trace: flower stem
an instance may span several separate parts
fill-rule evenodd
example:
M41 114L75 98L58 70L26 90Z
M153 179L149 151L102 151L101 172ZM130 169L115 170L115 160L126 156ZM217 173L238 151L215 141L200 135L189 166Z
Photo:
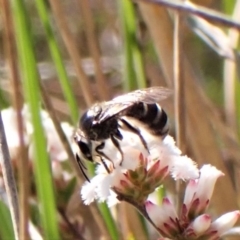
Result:
M149 216L146 210L145 206L142 202L140 203L133 200L135 199L132 199L132 198L122 194L118 192L114 189L114 190L117 195L117 199L120 201L124 201L134 206L152 225L157 231L161 236L161 234L159 228L156 226Z

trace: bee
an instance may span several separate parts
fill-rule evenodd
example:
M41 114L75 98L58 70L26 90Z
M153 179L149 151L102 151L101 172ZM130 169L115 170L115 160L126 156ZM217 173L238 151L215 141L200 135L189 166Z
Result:
M128 119L131 118L138 121L142 125L152 134L159 137L164 138L167 134L169 130L168 123L168 118L166 112L161 107L158 102L166 98L171 94L171 90L161 87L153 87L139 90L118 96L107 102L96 103L85 112L80 119L79 124L79 129L77 130L74 138L80 150L81 155L88 160L94 162L93 151L99 156L107 171L109 171L103 159L111 160L103 151L105 144L105 140L110 139L115 147L120 153L123 161L123 153L121 149L120 142L123 138L123 137L119 129L124 129L135 133L139 138L145 149L149 152L149 149L146 142L141 133L140 129L132 124ZM88 180L84 171L85 166L83 164L78 154L76 157L82 172L87 180ZM93 143L97 142L98 144L93 147Z

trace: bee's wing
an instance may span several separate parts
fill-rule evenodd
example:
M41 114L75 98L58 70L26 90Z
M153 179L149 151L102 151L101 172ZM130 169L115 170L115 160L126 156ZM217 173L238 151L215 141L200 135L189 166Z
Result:
M106 102L105 103L102 107L102 112L98 119L98 123L106 120L120 113L135 103L140 102L144 102L149 104L158 102L170 96L172 92L168 89L161 87L150 87L152 88L141 89L143 90L138 90L125 94L116 97L110 101Z
M120 113L126 109L133 104L131 103L133 102L124 103L122 102L116 103L112 101L108 101L110 102L106 102L104 106L102 106L102 111L97 121L100 122L102 122L111 118Z
M172 94L172 91L169 89L161 87L153 87L149 88L138 90L116 97L111 101L109 102L113 102L121 104L122 103L123 105L132 104L137 102L141 102L150 103L148 104L159 102L164 99L168 97Z

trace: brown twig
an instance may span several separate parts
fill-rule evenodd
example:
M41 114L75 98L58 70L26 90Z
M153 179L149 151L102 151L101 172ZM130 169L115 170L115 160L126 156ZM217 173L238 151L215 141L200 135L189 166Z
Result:
M27 169L28 161L27 154L24 143L24 126L21 112L22 110L23 102L18 71L15 45L15 41L13 33L14 32L9 3L10 1L2 0L3 18L5 29L4 28L5 38L5 44L6 56L8 61L9 69L9 79L10 79L13 91L13 105L16 112L16 116L18 133L20 146L19 149L18 161L19 175L19 203L21 207L19 222L19 239L29 239L28 232L28 187L29 189L28 181L28 167Z
M16 185L12 168L11 163L11 161L8 147L6 139L5 132L2 119L1 112L0 113L0 162L3 174L3 178L5 185L9 203L10 212L13 224L13 226L15 238L17 240L19 239L19 212L18 197Z
M223 86L224 94L225 119L226 119L227 124L233 129L233 131L237 132L237 119L236 112L237 114L236 107L236 85L235 81L237 77L239 78L240 77L235 75L237 74L238 62L232 61L229 59L225 59L224 62L223 76L223 80L224 88ZM239 40L239 32L234 29L229 29L228 33L228 37L230 44L233 48L237 49ZM239 13L240 9L240 1L236 1L234 9L232 16L235 21L238 20L240 21L240 17Z
M182 18L182 14L178 12L175 12L174 18L174 22L173 53L173 71L174 93L174 105L176 136L176 141L177 145L183 153L185 152L186 140L186 136L185 131L186 133L185 122L185 97L184 88L185 84L184 81L182 63L181 56L181 52L183 47L181 29L183 20ZM177 208L179 211L180 203L181 198L182 200L181 191L181 184L180 180L176 182L176 200Z
M50 2L53 14L56 21L58 25L58 28L65 44L69 54L73 62L74 67L75 67L77 78L81 87L82 92L85 100L88 106L92 104L95 101L91 92L89 81L81 65L81 58L80 53L73 38L72 33L71 33L67 24L65 15L62 7L60 2L56 0L50 0Z
M71 164L76 176L77 176L81 183L83 182L83 177L76 160L69 143L65 134L64 133L59 121L57 117L51 102L46 91L45 87L41 81L40 86L41 94L45 107L47 110L53 122L55 128L62 143L65 150L66 151L69 158Z
M85 28L87 40L88 47L93 58L94 67L95 67L96 80L98 87L98 92L100 97L102 101L105 100L109 99L110 94L109 93L109 89L106 83L106 80L102 71L101 60L101 58L97 43L97 39L95 35L95 32L93 19L90 7L90 1L88 0L79 0L78 2L81 8L83 14L84 22L86 26Z
M229 17L222 13L194 4L188 1L172 0L133 0L136 2L141 2L161 5L175 10L192 14L199 16L207 20L221 24L227 27L231 27L240 30L240 23L233 20Z
M160 234L159 229L151 219L148 214L144 205L135 201L131 198L124 195L120 193L115 189L113 189L117 195L117 199L120 201L124 201L134 206L143 216L145 218L149 221L152 226L156 229L159 234Z

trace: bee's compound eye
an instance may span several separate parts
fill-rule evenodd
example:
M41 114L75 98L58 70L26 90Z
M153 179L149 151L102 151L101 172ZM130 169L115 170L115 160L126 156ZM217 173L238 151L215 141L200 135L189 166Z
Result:
M91 151L91 145L86 143L82 141L79 141L78 144L79 147L81 152L86 160L93 161Z
M91 109L89 110L83 114L80 120L80 124L79 125L81 130L86 133L92 126L92 122L94 118L94 113Z

